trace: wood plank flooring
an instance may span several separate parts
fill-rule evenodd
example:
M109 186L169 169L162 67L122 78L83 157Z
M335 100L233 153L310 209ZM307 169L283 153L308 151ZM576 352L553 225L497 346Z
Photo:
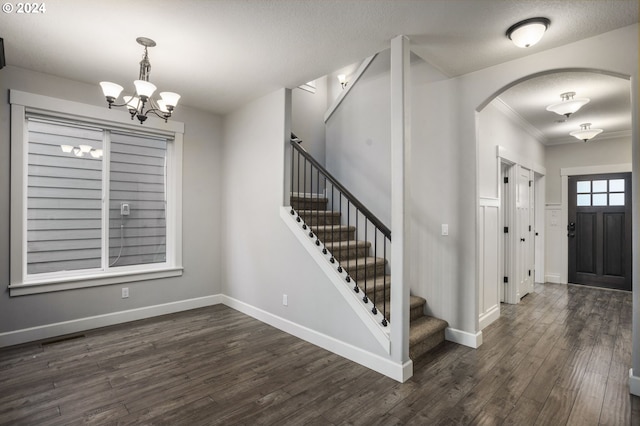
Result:
M0 425L152 424L167 425L599 425L640 425L640 398L629 396L627 384L631 349L631 294L576 286L541 284L518 305L503 305L501 319L484 330L484 344L476 350L447 342L414 363L414 376L404 385L282 332L227 307L220 305L86 332L78 338L49 343L37 342L0 350Z

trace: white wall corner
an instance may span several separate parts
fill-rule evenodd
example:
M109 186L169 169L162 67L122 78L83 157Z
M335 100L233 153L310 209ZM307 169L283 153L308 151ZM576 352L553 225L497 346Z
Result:
M482 331L475 333L471 333L449 327L445 328L445 339L452 342L476 349L482 345L483 336Z
M157 305L116 312L39 326L2 333L0 333L0 347L4 347L44 339L55 337L128 322L209 306L222 303L222 295L218 294Z
M633 375L633 369L629 369L629 390L630 394L637 396L640 396L640 377L636 376Z
M400 382L404 382L410 378L413 372L413 365L411 360L404 363L398 363L367 351L314 330L308 328L223 294L223 303L227 306L292 335L350 360Z

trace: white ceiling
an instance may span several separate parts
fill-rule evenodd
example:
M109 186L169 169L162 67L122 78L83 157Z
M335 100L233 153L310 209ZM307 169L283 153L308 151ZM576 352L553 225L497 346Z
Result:
M584 72L561 72L534 78L521 83L502 93L493 103L503 102L511 112L517 114L516 119L525 120L525 127L532 126L531 132L546 145L551 145L581 141L569 135L570 131L579 130L582 123L591 123L591 128L599 128L605 131L596 138L630 137L632 124L631 109L631 85L628 79L596 73ZM560 93L575 92L575 98L589 98L590 102L568 118L546 110L547 106L561 101Z
M161 90L176 91L182 95L181 103L223 115L252 99L282 87L295 87L387 48L390 39L402 33L410 38L413 51L449 76L457 76L639 22L638 0L305 0L135 0L61 0L46 3L46 13L36 15L0 14L0 37L4 38L7 64L96 84L96 96L102 94L96 82L110 80L128 86L137 76L142 49L134 40L140 35L155 39L158 45L150 50L151 79ZM541 43L529 49L516 48L505 36L506 29L518 20L543 15L551 20L551 25ZM514 99L523 99L539 91L525 86ZM545 103L557 100L562 90L559 83L553 85L553 97ZM529 119L523 111L523 118L538 126L538 118ZM591 96L576 86L577 95Z

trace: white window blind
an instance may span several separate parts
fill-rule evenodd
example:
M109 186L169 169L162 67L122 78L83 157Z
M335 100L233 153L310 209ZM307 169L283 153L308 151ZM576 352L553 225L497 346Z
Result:
M166 178L167 174L167 139L163 138L29 119L28 125L27 230L27 275L93 269L103 270L124 266L166 262L167 228L166 218L167 204ZM94 157L87 152L81 155L76 148L81 147L102 150L104 156ZM62 151L62 145L74 146L74 150L67 152ZM103 223L108 223L108 232L103 232ZM109 197L103 196L108 187ZM109 252L107 257L103 256L104 251Z

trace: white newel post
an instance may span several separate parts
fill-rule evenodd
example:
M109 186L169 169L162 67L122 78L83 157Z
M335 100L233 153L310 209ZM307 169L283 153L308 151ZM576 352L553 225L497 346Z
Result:
M394 314L390 321L391 333L391 355L393 360L402 364L404 373L403 382L412 376L412 363L409 357L409 303L408 260L404 255L408 243L405 238L409 233L409 222L407 215L406 205L410 188L408 164L410 149L409 74L410 57L409 42L406 36L398 36L391 40L391 80L390 84L391 102L391 226L392 233L391 254L391 275L393 283L391 287L391 310Z

